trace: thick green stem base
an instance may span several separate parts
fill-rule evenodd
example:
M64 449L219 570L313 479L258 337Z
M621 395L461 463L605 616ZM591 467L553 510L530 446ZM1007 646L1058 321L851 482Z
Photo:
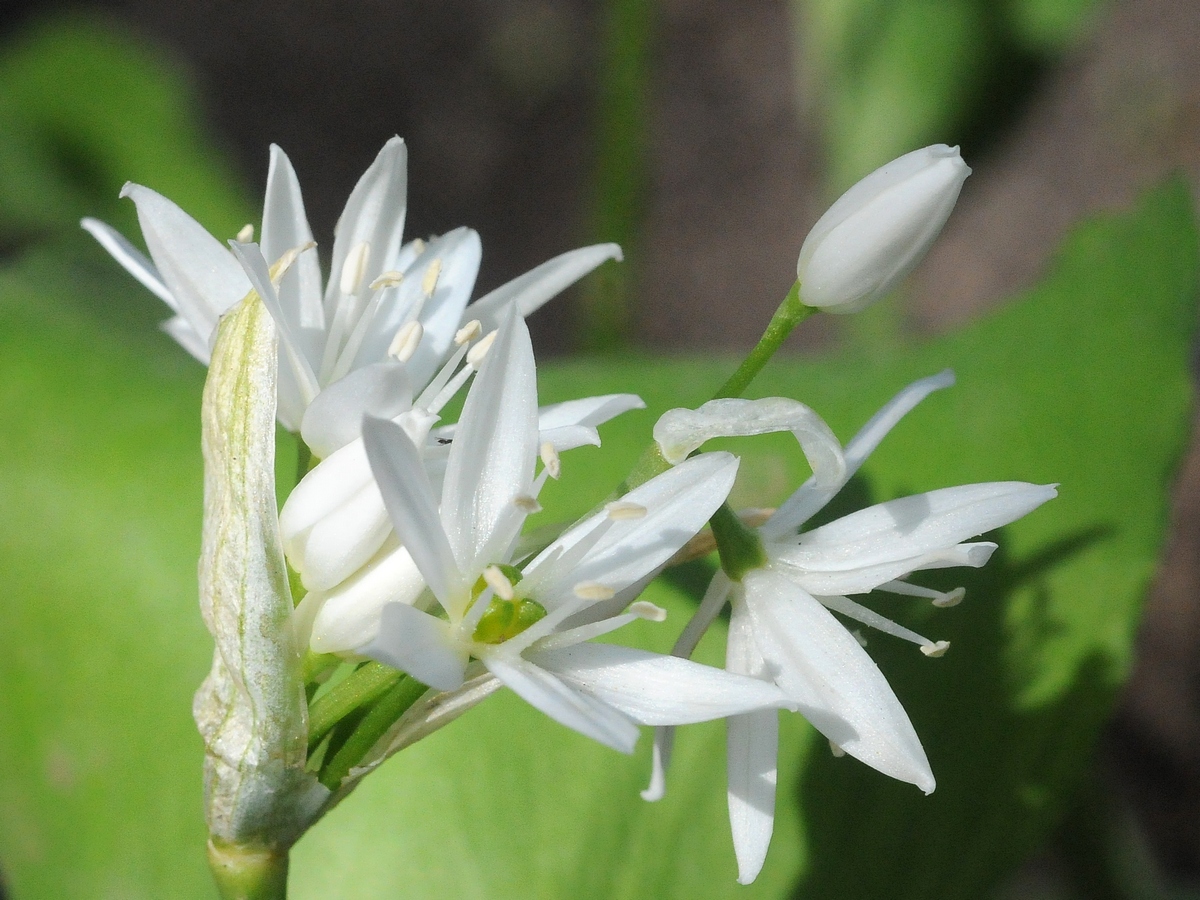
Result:
M222 900L287 900L288 851L261 847L230 844L215 838L210 838L207 847L208 862Z

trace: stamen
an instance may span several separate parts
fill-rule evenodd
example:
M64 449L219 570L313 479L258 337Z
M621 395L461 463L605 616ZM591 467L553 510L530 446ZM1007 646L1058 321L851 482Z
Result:
M464 346L458 348L449 358L438 373L429 383L413 405L432 409L432 405L427 401L438 396L451 378L466 354L468 349Z
M442 271L442 263L441 259L435 259L429 266L425 273L422 283L422 291L427 297L431 297L435 292L440 275Z
M659 622L665 621L667 614L666 610L648 601L637 601L629 606L629 613L640 618L648 621Z
M414 257L420 256L424 251L427 245L423 239L418 238L413 240L412 245L413 253Z
M467 354L467 363L474 368L478 369L495 340L497 331L492 331L477 342Z
M512 583L504 573L496 566L492 565L484 569L482 575L487 584L491 587L497 596L506 601L511 601L515 596Z
M921 651L926 657L937 658L942 657L947 651L950 645L948 641L943 640L919 647Z
M445 386L427 406L430 411L435 413L440 411L451 398L456 395L466 382L474 373L475 369L469 365L462 368Z
M867 639L860 629L856 629L851 632L852 636L861 647L865 648L869 645Z
M843 748L830 740L829 743L829 747L832 754L835 758L841 758L846 755Z
M647 513L647 507L627 501L613 501L604 506L610 520L617 521L624 521L642 519Z
M423 327L419 321L414 320L407 323L399 328L388 348L387 355L401 362L408 362L415 353L423 335Z
M543 442L539 449L539 456L551 478L558 480L561 474L561 463L559 455L552 442Z
M513 502L516 507L526 514L531 515L541 511L542 507L536 498L527 494L518 494L513 498Z
M478 319L473 319L460 328L456 333L454 339L455 345L460 346L473 340L479 336L482 332L482 324Z
M249 243L253 242L254 236L254 226L251 224L246 224L238 231L235 239L239 243Z
M937 598L932 600L932 605L941 608L948 608L956 606L962 601L965 596L965 587L959 587L951 591L943 594Z
M933 605L940 608L948 608L958 605L965 596L965 588L960 587L948 592L942 592L919 585L912 584L901 580L894 580L879 586L879 590L903 596L919 597L931 600Z
M370 255L370 243L363 241L352 248L344 261L339 282L340 289L343 294L351 295L356 293L365 275Z
M580 582L574 586L573 592L576 597L582 600L597 602L612 599L615 595L615 590L597 582Z
M380 274L368 287L373 291L389 288L400 284L404 277L404 273L394 270L389 270Z
M300 254L317 246L315 241L309 241L303 244L285 251L270 269L272 283L278 287L283 277L294 263Z

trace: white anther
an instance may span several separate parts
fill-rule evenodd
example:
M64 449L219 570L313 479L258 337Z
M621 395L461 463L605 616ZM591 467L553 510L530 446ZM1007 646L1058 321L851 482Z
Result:
M541 511L542 507L536 498L527 494L519 494L513 498L514 505L527 514L531 515Z
M617 521L637 520L643 518L647 513L647 507L631 502L618 500L607 503L605 509L610 520Z
M413 320L400 327L394 337L388 348L387 355L401 362L408 362L414 354L423 336L423 327L419 321Z
M469 351L466 358L467 364L473 368L478 369L494 342L496 337L497 331L492 331L479 340Z
M556 480L560 477L561 471L561 463L559 455L553 444L547 441L542 443L539 449L539 455L542 462L550 476Z
M300 254L316 246L315 241L309 241L304 244L292 248L284 252L270 269L272 282L277 286Z
M868 643L866 638L860 630L857 629L851 632L852 636L861 647L867 647Z
M403 280L404 274L396 270L389 270L380 274L368 287L373 291L396 286Z
M436 258L428 267L423 278L422 285L422 290L426 296L432 296L436 288L442 269L442 261Z
M491 587L499 598L506 601L511 601L514 597L513 585L506 575L495 565L484 568L482 575L487 585Z
M648 601L637 601L629 606L629 613L645 620L656 622L663 622L667 617L667 611L664 609Z
M949 608L958 605L963 599L965 595L965 587L959 587L932 600L932 604L936 607L943 608Z
M339 285L342 293L348 295L356 293L365 275L370 256L370 244L364 241L354 246L347 255L342 268Z
M482 325L479 320L473 319L461 327L456 333L454 339L455 346L461 346L477 338L482 332Z
M935 658L943 656L951 644L947 641L943 640L920 647L921 652L928 657Z
M611 599L615 596L615 590L597 582L580 582L574 586L573 591L575 596L581 600L594 601L603 601Z
M246 224L237 232L236 241L240 243L251 243L254 238L254 226L251 224Z
M843 748L838 745L831 740L829 742L829 747L832 754L835 758L841 758L845 756L845 752Z
M418 238L413 240L412 247L414 256L420 256L424 251L427 245L423 239Z

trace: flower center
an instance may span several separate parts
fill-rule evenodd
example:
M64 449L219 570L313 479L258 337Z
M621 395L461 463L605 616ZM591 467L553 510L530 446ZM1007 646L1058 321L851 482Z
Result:
M473 604L488 587L492 588L495 594L480 618L472 635L474 641L487 644L500 644L516 636L547 615L546 609L538 602L525 598L517 598L513 595L512 586L520 582L523 574L515 566L500 564L488 568L477 581L472 590Z

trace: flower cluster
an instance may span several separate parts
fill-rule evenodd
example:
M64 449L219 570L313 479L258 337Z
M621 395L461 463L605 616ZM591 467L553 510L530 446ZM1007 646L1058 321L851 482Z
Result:
M984 565L996 545L972 538L1020 518L1054 495L1054 488L1020 483L975 484L889 501L804 532L897 422L928 394L953 383L947 372L901 390L845 447L816 413L795 399L724 399L664 414L653 429L656 449L625 492L571 526L527 528L547 480L571 475L560 454L599 441L598 425L644 404L633 394L612 394L539 407L534 356L524 316L620 251L612 244L567 252L468 305L481 255L479 237L465 227L426 241L403 241L406 179L405 145L389 141L356 186L338 224L325 286L295 173L283 151L273 147L259 244L250 225L225 247L170 201L143 186L129 185L150 258L102 222L86 219L83 226L176 314L163 328L211 369L206 396L206 546L201 599L218 645L213 672L197 700L197 719L208 745L211 846L286 846L381 760L503 685L556 721L621 752L632 752L640 726L657 726L650 800L662 796L674 726L727 718L730 816L741 882L753 881L763 863L773 827L778 711L799 711L838 748L884 773L932 792L935 781L920 741L890 686L842 620L873 626L938 657L948 647L901 627L852 598L878 590L954 604L962 592L940 593L904 580L923 569ZM955 149L938 145L903 156L855 186L817 223L801 251L793 297L807 306L849 313L881 297L915 265L943 225L969 171ZM645 586L710 524L722 566L670 656L597 640L640 618L661 622L665 611L638 598ZM711 437L794 433L813 475L756 527L748 527L727 505L739 460L728 452L699 452ZM268 488L274 417L301 440L301 477L278 513ZM699 639L727 603L732 609L724 670L689 661ZM462 395L456 423L441 419ZM234 745L223 730L239 722Z

